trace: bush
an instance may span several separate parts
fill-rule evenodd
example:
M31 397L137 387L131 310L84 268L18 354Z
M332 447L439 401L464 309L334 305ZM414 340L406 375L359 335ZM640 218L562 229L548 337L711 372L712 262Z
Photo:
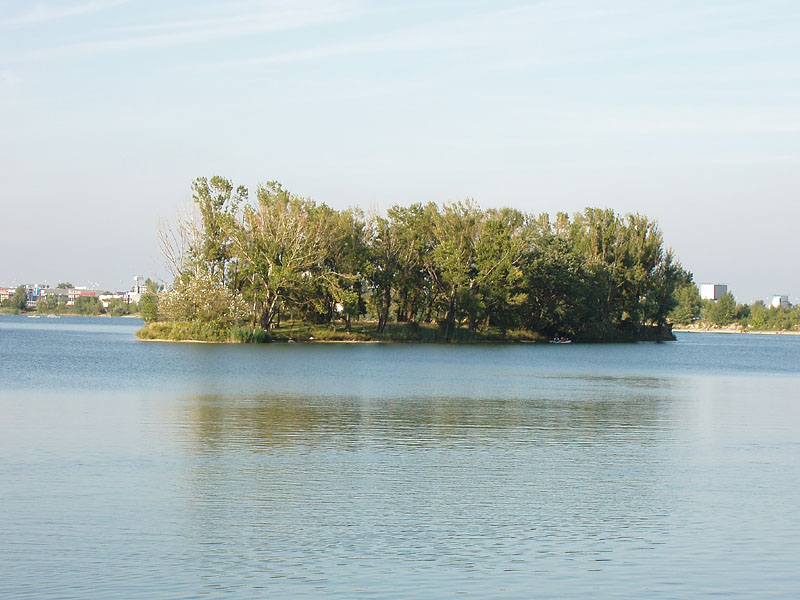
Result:
M158 297L154 294L145 294L142 295L138 304L140 315L145 322L149 323L157 321L158 317Z
M80 315L97 315L103 313L104 311L102 304L98 298L93 296L81 296L76 298L70 311Z
M208 275L194 276L188 274L176 280L172 289L161 292L159 300L159 316L164 319L178 321L199 321L203 322L214 321L230 326L240 324L249 318L249 308L239 292L233 291L220 284Z
M135 334L141 339L150 340L187 341L222 342L228 341L228 330L215 323L185 322L152 322L147 324Z
M258 327L248 326L244 325L231 327L228 331L230 341L240 343L266 343L271 341L269 333Z

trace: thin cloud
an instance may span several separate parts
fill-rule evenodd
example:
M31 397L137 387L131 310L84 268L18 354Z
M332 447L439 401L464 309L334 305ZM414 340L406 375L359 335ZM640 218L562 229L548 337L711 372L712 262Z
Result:
M298 3L289 8L275 8L232 17L183 19L165 23L158 23L103 31L105 38L55 46L0 57L0 62L12 62L48 58L82 57L118 51L185 45L210 41L307 27L336 22L352 18L356 11L349 5L336 0L324 1ZM200 5L196 12L214 7ZM120 32L134 35L120 36ZM141 31L145 35L135 35Z
M502 10L470 17L417 26L366 37L358 40L331 44L301 50L282 52L238 60L216 63L210 68L224 68L234 66L246 66L280 64L321 60L357 55L403 51L422 51L451 50L461 48L494 45L501 39L507 40L515 36L520 38L526 36L524 31L514 31L514 24L519 24L521 19L530 18L531 13L537 10L535 6L531 8Z
M130 0L98 0L79 4L58 5L50 4L36 4L32 10L15 16L7 17L0 17L0 27L12 27L29 25L91 13L104 11L130 2Z
M663 37L714 24L713 30L725 30L752 23L746 10L753 2L719 4L697 7L690 5L666 6L659 2L653 6L636 2L624 2L611 8L598 7L579 0L569 2L546 0L541 2L454 19L431 23L316 47L280 52L213 64L210 68L220 68L307 62L386 52L454 50L482 47L498 48L507 57L490 60L492 69L507 70L581 62L599 62L629 57L661 56L679 53L712 52L734 47L766 48L797 44L793 39L752 39L744 41L718 34L704 41L688 44L679 36L675 41ZM766 15L761 18L765 21L781 17ZM773 0L772 4L782 5L781 0ZM631 20L637 27L629 26Z

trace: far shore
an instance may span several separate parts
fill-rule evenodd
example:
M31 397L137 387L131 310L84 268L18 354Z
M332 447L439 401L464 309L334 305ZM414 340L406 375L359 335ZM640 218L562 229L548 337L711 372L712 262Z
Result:
M42 317L48 317L52 316L57 317L92 317L137 318L141 318L139 314L111 315L106 313L86 315L88 314L63 312L57 313L39 313L35 311L13 312L6 312L3 309L0 314L4 315L19 316Z
M673 326L672 333L703 333L726 334L770 335L800 335L800 331L794 330L758 330L746 329L736 326L720 327L716 328L688 327Z

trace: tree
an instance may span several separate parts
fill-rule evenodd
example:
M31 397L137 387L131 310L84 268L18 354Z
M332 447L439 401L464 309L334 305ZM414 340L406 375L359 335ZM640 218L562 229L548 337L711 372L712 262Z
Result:
M162 317L168 320L179 321L198 321L215 324L221 327L228 327L242 324L247 318L249 313L247 303L238 292L218 283L211 274L206 273L197 277L189 275L174 282L172 289L164 291L160 296L145 294L140 301L140 312L144 320L148 322ZM156 307L151 304L151 298L158 298Z
M193 199L200 214L201 233L198 246L192 249L194 260L200 269L223 284L228 283L230 278L235 277L235 273L228 270L231 260L231 231L240 207L247 200L248 190L244 186L234 187L230 181L220 176L214 176L209 180L203 177L198 178L192 183Z
M139 310L141 318L148 323L157 321L159 317L158 308L158 297L154 294L143 294L139 301Z
M690 281L677 286L674 296L677 304L673 310L669 313L669 317L672 322L685 325L690 324L699 318L702 308L702 301L697 287L694 282Z
M400 253L396 230L392 228L390 223L386 218L378 217L370 223L370 237L368 247L368 262L367 275L372 291L372 298L378 318L377 329L378 333L382 333L387 325L392 301L392 291L399 273L399 257Z
M73 289L74 287L73 283L67 282L61 282L56 285L57 288L68 289Z
M367 270L366 226L362 211L353 208L338 212L325 206L333 225L330 237L325 247L322 282L323 298L328 320L337 316L343 318L347 332L351 331L352 319L366 313L366 305L363 295L364 291L363 286Z
M53 294L49 294L45 296L40 296L37 302L36 308L37 312L46 313L53 313L58 312L59 306L59 301L57 296Z
M156 294L159 290L159 285L148 277L145 281L145 286L147 293L152 294Z
M9 304L10 308L16 311L21 312L25 311L27 306L27 287L24 285L20 285L15 289L15 293L13 295L10 299Z
M110 299L108 303L107 313L112 316L122 316L131 314L132 310L135 310L135 304L132 306L125 298L119 297Z
M731 292L727 292L714 302L712 301L706 305L706 318L715 325L720 326L730 325L735 320L737 307L735 298Z
M519 322L519 309L526 300L528 295L521 288L524 278L521 266L523 255L522 225L524 220L520 212L509 209L486 212L480 222L477 242L475 246L475 263L474 276L470 282L471 296L473 300L468 311L470 329L474 331L479 321L487 328L493 323L505 330Z
M94 296L80 296L75 299L72 308L72 312L83 315L96 315L101 314L104 310L102 304L98 298Z
M439 324L445 331L446 340L450 338L464 307L474 312L472 291L476 274L476 245L478 237L479 209L473 201L448 203L434 216L433 229L435 245L431 253L430 274L439 292L445 317ZM474 320L471 324L474 329Z
M573 251L567 238L549 233L538 234L534 243L524 258L524 265L526 298L524 303L523 324L530 329L545 333L549 336L562 335L573 335L597 329L597 323L602 322L601 303L602 292L592 274L586 267L584 259Z
M432 204L416 203L406 207L394 205L387 212L387 226L393 242L395 267L396 272L392 278L393 294L396 305L397 322L429 320L434 297L434 293L429 273L426 269L426 260L435 244L432 228L434 215L438 214L438 209Z
M570 234L575 250L585 257L587 270L601 287L600 293L601 311L603 318L603 328L607 331L620 326L623 318L622 304L623 288L626 283L625 254L626 231L623 223L613 210L608 209L586 208L583 213L579 213L574 216Z
M510 208L483 210L470 200L437 206L433 203L391 207L385 217L375 216L366 221L358 209L339 211L288 192L277 181L259 185L253 204L247 200L247 190L218 177L193 182L194 211L169 230L161 230L162 247L174 277L171 290L161 293L159 312L170 319L237 324L245 302L253 324L268 330L285 315L324 324L341 318L349 331L352 321L372 306L379 333L384 331L393 313L398 323L437 320L447 340L465 323L471 331L496 325L502 330L522 325L542 331L579 334L595 339L620 336L635 339L643 327L662 326L677 302L675 289L692 278L665 248L658 224L641 215L618 216L612 210L588 208L572 219L560 212L552 222L548 214L535 218ZM146 315L149 300L141 308Z
M753 303L750 307L750 312L747 323L755 329L766 329L769 319L769 311L762 300L760 300Z
M640 300L643 307L643 323L664 327L667 323L669 314L674 310L678 303L674 293L677 287L691 282L693 275L687 271L674 258L673 252L670 248L663 256L649 277L645 287L645 294Z
M239 264L243 295L252 308L253 323L269 330L283 305L297 305L309 299L314 290L314 274L322 272L323 249L333 227L325 211L308 199L293 195L276 182L270 182L258 187L256 207L246 206L241 220L233 229L232 241L233 251Z

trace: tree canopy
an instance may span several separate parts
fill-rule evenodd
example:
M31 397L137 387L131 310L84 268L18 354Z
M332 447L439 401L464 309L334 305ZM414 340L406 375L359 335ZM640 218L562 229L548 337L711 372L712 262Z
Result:
M192 186L195 209L162 234L162 243L175 278L171 289L161 293L159 319L213 321L222 326L253 325L269 331L282 317L321 323L342 320L349 329L351 320L368 316L380 333L393 318L400 323L437 323L447 338L456 328L475 330L522 328L550 335L565 335L594 339L639 336L647 327L662 328L678 302L675 294L692 279L665 246L657 223L640 214L619 215L610 209L588 208L574 215L527 214L511 208L483 210L472 200L442 204L422 203L391 207L384 216L364 214L355 208L340 211L294 194L275 181L260 185L252 202L247 189L220 177L196 179Z

